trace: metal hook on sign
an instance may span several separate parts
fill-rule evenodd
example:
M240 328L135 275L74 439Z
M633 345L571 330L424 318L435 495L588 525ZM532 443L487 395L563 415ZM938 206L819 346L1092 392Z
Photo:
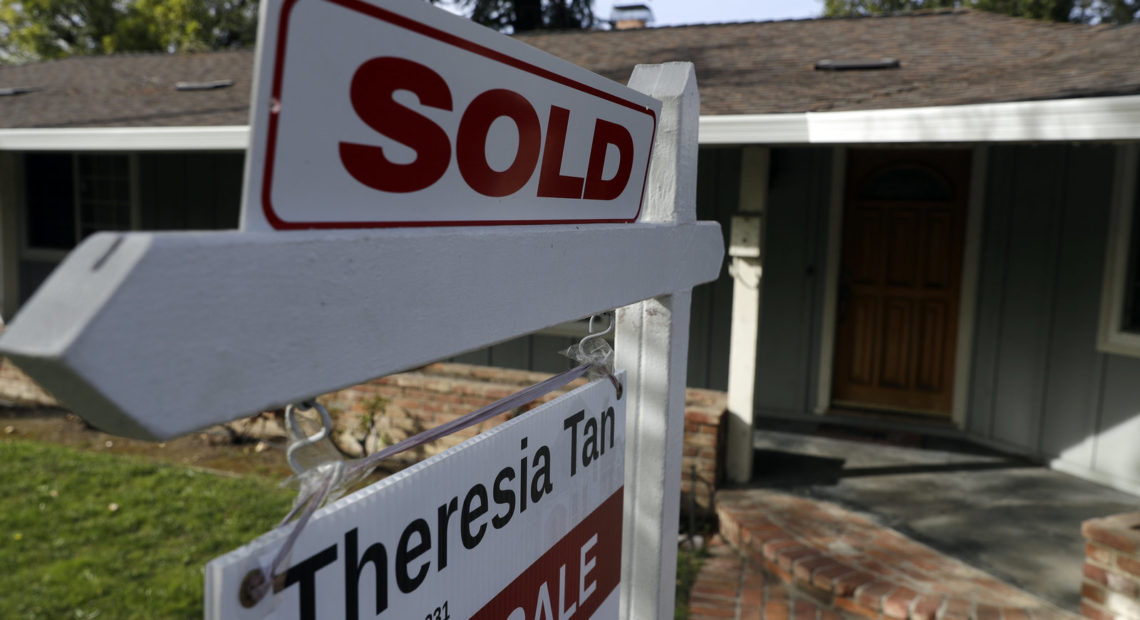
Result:
M292 469L297 473L301 473L307 469L297 462L297 451L306 447L317 443L329 437L333 427L330 415L322 405L315 401L302 401L287 406L285 412L285 421L292 435L299 438L292 442L287 449L287 459ZM305 436L297 421L295 410L305 411L313 408L317 410L321 417L322 429L310 436Z
M578 345L578 353L580 358L584 358L588 357L584 350L584 345L593 340L604 337L613 332L615 325L615 321L612 313L607 312L602 314L607 317L608 323L606 329L596 333L594 331L594 321L600 315L591 315L588 325L589 334L581 339Z
M617 398L621 399L623 392L623 386L613 373L611 369L613 351L609 347L607 342L603 344L605 355L599 360L596 352L586 353L585 346L590 342L602 338L614 332L616 321L612 312L607 312L603 315L607 318L608 323L605 329L599 332L594 333L594 320L600 315L592 315L589 320L588 329L590 333L581 340L578 345L578 357L579 361L591 360L594 368L607 376L615 389Z

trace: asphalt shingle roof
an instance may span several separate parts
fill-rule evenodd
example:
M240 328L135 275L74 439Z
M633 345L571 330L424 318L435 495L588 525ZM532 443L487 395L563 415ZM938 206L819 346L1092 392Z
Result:
M568 32L521 35L517 38L622 83L627 80L634 64L684 60L694 61L702 95L702 114L753 114L893 108L1140 94L1140 25L1094 26L1049 23L966 10L888 16L706 25L619 31ZM250 50L183 55L124 55L75 58L0 68L0 88L35 87L35 92L0 97L0 127L174 126L246 125L253 56ZM898 59L901 68L865 71L818 71L814 66L819 60L865 60L882 58ZM233 80L233 87L184 93L174 89L175 82Z

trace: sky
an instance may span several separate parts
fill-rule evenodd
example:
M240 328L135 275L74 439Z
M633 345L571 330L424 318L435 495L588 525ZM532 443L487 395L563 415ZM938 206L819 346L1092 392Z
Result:
M594 0L595 15L602 20L608 20L614 4L646 4L654 11L654 26L667 26L700 23L716 23L736 21L759 21L819 17L823 9L823 0ZM438 5L454 12L463 12L445 0Z
M608 19L613 4L646 4L652 9L655 18L654 25L664 26L699 23L714 23L736 21L757 21L817 17L822 13L823 0L620 0L595 0L595 14L602 19Z

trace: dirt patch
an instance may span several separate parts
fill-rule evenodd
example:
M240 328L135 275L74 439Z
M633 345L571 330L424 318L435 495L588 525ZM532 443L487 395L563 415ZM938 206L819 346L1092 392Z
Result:
M89 426L77 416L60 409L0 407L0 434L69 446L92 451L141 456L158 462L187 466L232 475L252 475L282 482L293 474L286 460L287 441L273 421L253 419L243 421L238 432L219 426L164 442L155 442L129 439L104 433ZM407 463L393 462L383 466L377 474L382 477L405 467Z

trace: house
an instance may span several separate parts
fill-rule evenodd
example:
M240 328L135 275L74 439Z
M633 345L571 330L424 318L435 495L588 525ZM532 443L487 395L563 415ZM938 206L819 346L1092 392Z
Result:
M635 62L694 61L702 95L698 213L722 223L731 257L720 279L694 292L689 384L728 390L732 424L745 431L758 416L902 429L959 436L1047 461L1057 469L1140 494L1140 240L1132 214L1140 208L1140 26L1093 26L1045 23L968 10L947 10L865 18L804 20L615 31L528 34L519 39L622 82ZM183 56L147 55L77 58L0 69L0 242L3 317L9 318L68 249L94 229L230 228L237 224L252 52L224 52ZM568 334L557 329L465 356L464 360L547 369L535 351L552 347ZM740 481L750 477L750 432L730 432L729 474Z

